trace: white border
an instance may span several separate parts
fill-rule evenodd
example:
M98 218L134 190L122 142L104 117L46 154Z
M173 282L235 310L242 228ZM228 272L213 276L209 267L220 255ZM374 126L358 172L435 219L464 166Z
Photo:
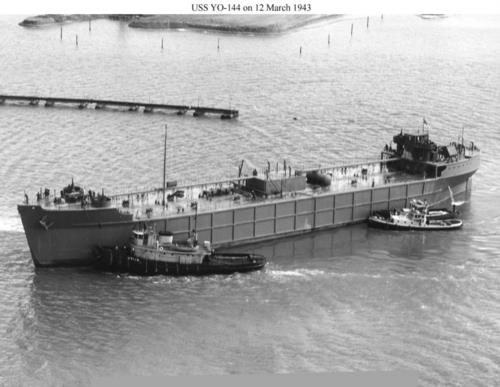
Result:
M391 14L443 13L450 14L475 14L500 13L500 2L496 0L456 0L415 0L410 2L405 0L336 0L332 1L324 0L230 0L176 0L172 1L166 0L114 0L110 1L96 0L86 0L78 2L65 0L48 0L44 1L27 0L3 1L0 5L0 14L28 14L33 15L51 13L110 13L193 14L191 4L229 4L254 5L258 3L283 5L284 4L311 4L313 14L336 14L341 13L366 15ZM220 14L236 14L227 11Z

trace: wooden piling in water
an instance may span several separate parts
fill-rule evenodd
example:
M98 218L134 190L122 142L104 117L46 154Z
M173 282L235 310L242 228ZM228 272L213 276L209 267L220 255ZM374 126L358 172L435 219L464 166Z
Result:
M330 46L330 34L328 34L328 46Z
M369 16L367 16L367 20L366 24L367 30L369 27Z
M299 51L299 55L303 54L302 53L302 46L300 46Z
M89 19L89 33L91 30L91 19Z
M220 48L220 40L218 37L217 44L217 49L219 52Z
M351 24L351 37L353 34L353 24Z
M78 35L76 34L75 38L76 46L78 46Z
M164 40L162 36L161 43L161 48L163 51L164 45Z
M63 28L61 25L60 30L60 40L64 39L63 38Z

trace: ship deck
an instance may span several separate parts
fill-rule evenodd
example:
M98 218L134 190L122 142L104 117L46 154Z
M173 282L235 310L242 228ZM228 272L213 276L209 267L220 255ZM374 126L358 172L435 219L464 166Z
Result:
M331 166L299 170L303 173L314 170L331 176L331 186L323 187L307 184L304 190L273 195L252 197L250 193L237 189L245 180L255 176L244 175L238 178L218 180L214 182L199 183L190 185L181 185L167 189L166 195L170 195L177 191L184 191L183 198L176 197L171 201L167 201L166 206L162 206L163 194L163 189L159 188L116 195L111 196L111 207L116 208L123 213L132 214L134 220L151 220L181 216L188 214L194 215L261 204L274 203L302 197L304 198L366 189L372 187L378 187L422 179L424 176L411 175L401 172L390 172L387 167L387 163L396 159L388 158L380 160L367 160L363 162L347 162ZM53 204L53 197L47 197L39 203L46 209L63 211L81 209L82 204ZM283 179L300 171L291 169L287 171L272 171L266 176L265 171L258 171L257 177L264 179ZM207 195L202 197L203 193L217 192L227 190L228 193L220 195ZM86 206L86 210L93 211L94 207ZM124 206L124 201L128 201L128 206Z

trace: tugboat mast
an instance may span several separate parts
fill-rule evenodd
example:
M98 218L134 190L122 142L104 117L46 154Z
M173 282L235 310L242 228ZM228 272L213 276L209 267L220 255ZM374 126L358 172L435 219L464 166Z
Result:
M164 210L166 206L165 194L166 196L166 154L167 134L167 125L165 125L164 145L164 154L163 173L163 198L162 203Z

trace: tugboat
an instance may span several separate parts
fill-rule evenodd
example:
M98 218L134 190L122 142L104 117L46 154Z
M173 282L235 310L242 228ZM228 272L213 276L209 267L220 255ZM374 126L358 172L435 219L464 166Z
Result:
M134 230L132 234L131 243L122 247L97 247L95 253L97 267L102 269L141 275L193 275L230 274L238 272L247 272L259 270L265 266L266 258L262 255L243 253L219 253L212 249L210 242L205 241L202 247L198 244L195 231L193 231L192 236L183 243L173 243L173 234L167 231L157 234L152 228L142 230Z
M410 208L405 208L399 211L395 210L382 212L376 212L368 218L368 224L373 227L395 230L453 230L462 227L463 221L455 217L454 213L444 209L429 210L428 205L419 206L423 203L413 203Z

